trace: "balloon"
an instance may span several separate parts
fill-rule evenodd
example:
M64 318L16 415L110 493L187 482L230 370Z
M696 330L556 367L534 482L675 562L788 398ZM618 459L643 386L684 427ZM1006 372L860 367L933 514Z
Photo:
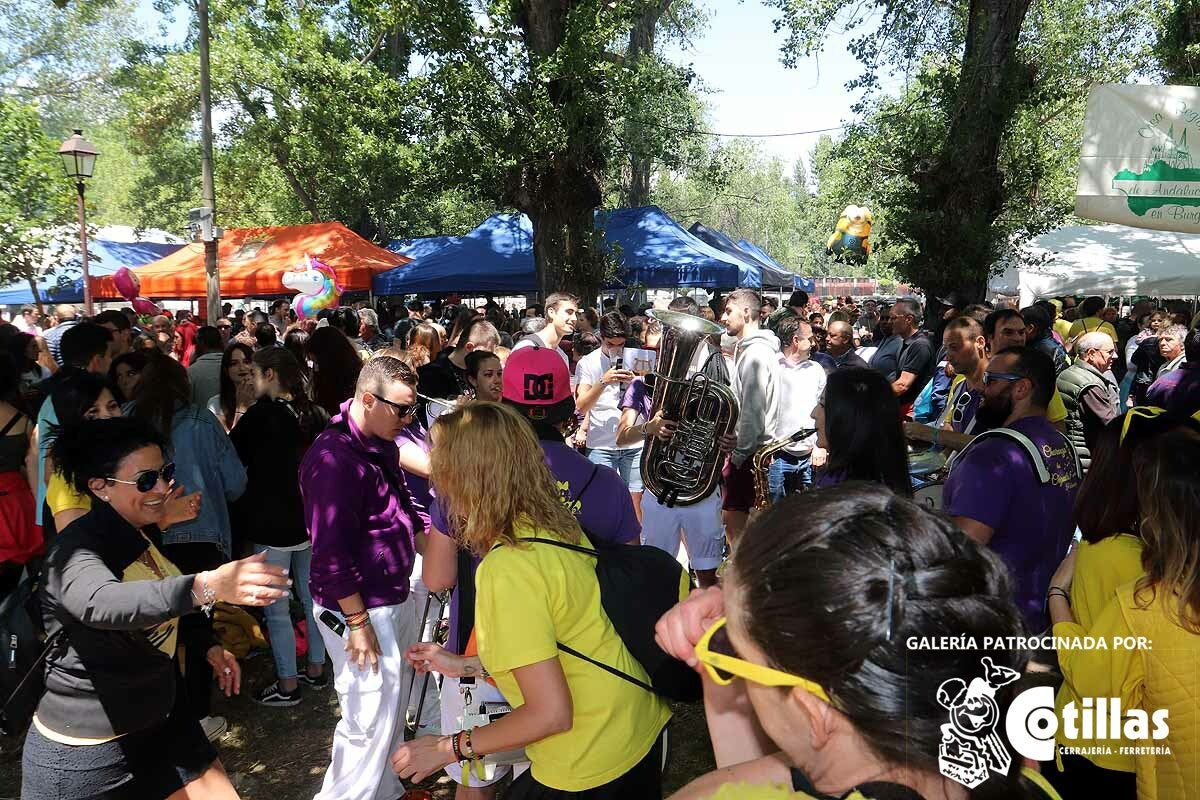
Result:
M136 274L127 267L121 266L113 275L112 279L115 287L120 295L127 300L131 300L140 294L140 280Z
M869 238L873 223L873 218L869 208L851 205L844 210L838 221L834 232L827 241L827 252L836 256L838 261L854 264L863 264L868 259L871 249Z
M113 283L118 292L125 300L129 301L135 312L145 315L158 315L163 312L158 305L146 298L139 296L140 290L140 280L136 274L127 267L122 266L112 276Z
M344 288L337 281L336 274L329 266L305 254L304 261L291 272L284 274L281 280L284 286L300 292L291 304L298 318L302 320L315 317L320 310L336 308Z
M158 305L153 302L141 296L133 298L130 302L132 307L138 314L155 316L163 313Z

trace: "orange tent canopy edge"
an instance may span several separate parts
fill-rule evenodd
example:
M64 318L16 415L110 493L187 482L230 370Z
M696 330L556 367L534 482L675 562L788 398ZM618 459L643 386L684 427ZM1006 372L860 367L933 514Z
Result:
M301 265L306 253L332 268L345 291L369 291L373 275L409 263L411 259L380 247L362 238L337 221L278 227L227 229L218 246L218 263L222 296L235 297L285 295L294 293L282 283L283 275ZM142 296L150 298L201 298L207 294L203 244L193 243L159 260L133 270L139 278ZM110 275L91 278L92 294L98 298L119 298Z

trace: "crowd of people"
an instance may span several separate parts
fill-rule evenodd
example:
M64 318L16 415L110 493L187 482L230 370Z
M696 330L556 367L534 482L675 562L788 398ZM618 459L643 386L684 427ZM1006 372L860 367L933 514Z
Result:
M672 708L615 614L597 566L632 545L687 565L674 609L639 621L662 649L699 672L717 771L695 778L677 798L1175 798L1199 796L1200 746L1194 735L1200 647L1200 477L1200 329L1184 310L1143 301L1123 310L1096 297L1040 301L1026 308L909 299L818 301L797 290L782 304L741 289L677 296L661 309L606 300L594 308L561 291L526 309L435 301L347 306L299 321L286 301L233 310L206 326L184 311L143 318L124 308L86 318L68 304L44 317L28 307L0 326L0 599L35 583L47 635L43 688L24 739L22 798L236 798L215 748L228 723L211 712L213 692L241 693L241 666L212 620L223 607L246 606L263 621L274 662L273 681L245 689L267 714L332 688L341 711L318 800L394 800L407 785L445 771L464 800L555 798L661 798ZM1119 698L1122 709L1167 710L1174 726L1158 750L1088 729L1046 763L1015 758L1002 724L994 730L1006 765L969 789L945 770L949 681L972 681L982 665L1007 683L993 693L999 719L1022 687L1054 684L1060 709L1084 698ZM680 330L697 339L678 375L663 376L652 360L676 349ZM1091 637L1153 642L1144 649L1081 649L1056 644ZM670 408L672 382L704 393ZM912 641L949 638L970 645L922 649ZM1021 642L999 650L974 644L987 638ZM681 503L678 483L698 487Z

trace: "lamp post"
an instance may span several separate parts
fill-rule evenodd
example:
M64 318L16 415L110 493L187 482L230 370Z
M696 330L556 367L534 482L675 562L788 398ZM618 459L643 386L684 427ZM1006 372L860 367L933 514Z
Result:
M62 144L58 152L62 160L67 177L76 180L78 199L78 210L85 316L93 315L93 307L89 276L87 242L85 198L85 180L92 178L96 159L99 154L94 145L83 138L81 129L75 129L73 135Z

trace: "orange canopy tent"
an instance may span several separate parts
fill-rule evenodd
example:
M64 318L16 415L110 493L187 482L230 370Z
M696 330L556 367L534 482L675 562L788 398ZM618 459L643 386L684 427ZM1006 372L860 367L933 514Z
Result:
M222 295L234 297L286 295L294 292L283 285L281 276L299 266L306 254L332 267L345 291L370 290L372 275L409 263L411 259L372 244L336 221L283 227L228 229L218 245L218 262ZM140 280L141 295L150 298L203 298L207 292L203 245L191 244L159 260L133 270ZM120 296L109 275L90 280L95 297L116 298Z

